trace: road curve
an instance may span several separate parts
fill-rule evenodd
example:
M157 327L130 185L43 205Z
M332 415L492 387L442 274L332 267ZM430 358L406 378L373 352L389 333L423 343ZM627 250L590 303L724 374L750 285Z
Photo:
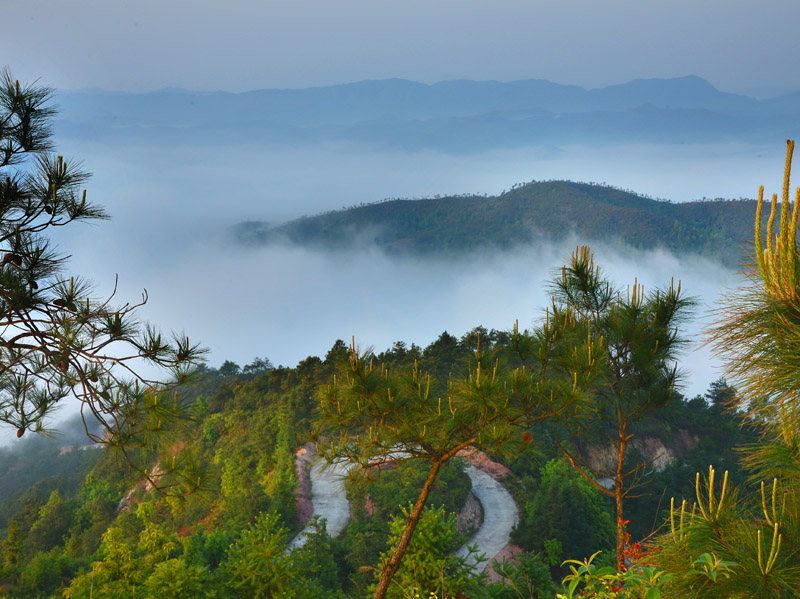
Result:
M328 465L324 459L316 459L311 466L310 474L313 511L313 516L318 516L325 519L327 532L330 537L336 537L345 528L350 516L349 503L345 492L344 481L348 471L348 467L343 461ZM288 545L290 550L304 546L307 539L308 528L300 532Z
M467 543L456 551L457 556L466 557L469 565L476 566L479 571L483 571L492 560L509 542L512 529L518 522L518 509L512 497L505 487L486 473L468 464L464 469L472 483L472 492L481 503L483 510L483 522L479 529L470 539ZM478 554L484 554L489 560L478 565L476 555L469 556L467 546L477 545Z
M518 509L512 497L505 487L485 472L471 465L467 465L464 470L472 482L472 492L481 503L483 511L483 522L479 529L466 544L456 551L456 555L468 558L468 563L482 571L488 564L509 542L512 529L518 523ZM310 475L312 494L313 515L326 519L326 530L331 537L337 537L347 524L350 514L349 504L344 487L344 479L347 475L348 466L344 461L330 465L321 459L316 459L312 464ZM289 544L289 550L301 547L306 543L308 528L298 534ZM478 553L486 556L490 560L479 565L475 555L468 556L467 546L477 545Z

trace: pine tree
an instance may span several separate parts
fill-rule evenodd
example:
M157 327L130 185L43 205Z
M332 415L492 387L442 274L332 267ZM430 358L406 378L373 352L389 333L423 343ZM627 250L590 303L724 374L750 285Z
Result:
M472 568L465 557L452 555L457 548L457 539L456 518L454 514L446 514L443 507L436 508L429 507L424 510L419 522L418 531L409 546L402 564L393 578L393 584L387 593L387 599L401 599L411 596L423 597L427 599L466 596L470 596L470 591L478 590L482 581L475 576ZM394 516L390 524L390 533L389 546L394 547L402 534L406 523L402 516ZM385 553L381 555L381 562L387 561L390 556ZM403 508L403 515L408 517L408 510Z
M591 413L593 421L601 421L615 458L613 466L593 465L586 453L581 420L566 421L567 438L560 438L559 444L565 456L592 485L615 500L617 522L616 550L619 569L623 568L623 552L626 540L624 502L641 483L650 462L640 458L631 465L635 423L652 410L666 405L670 399L679 375L675 359L684 342L678 334L678 326L685 318L693 302L682 292L680 284L646 293L635 278L627 292L616 288L605 277L587 246L581 246L572 253L570 262L553 282L554 301L560 309L573 311L577 319L586 324L591 336L602 346L596 357L601 364L591 390L594 394L595 408ZM603 478L611 481L610 489L600 483Z
M711 332L715 351L725 360L728 373L739 389L737 408L752 425L763 427L763 440L745 452L743 462L750 471L754 489L736 490L728 486L727 473L716 473L711 467L706 477L696 476L696 496L673 506L669 533L658 540L661 550L657 555L657 565L673 576L670 589L676 596L750 598L796 597L800 585L800 408L797 401L800 388L800 265L797 253L796 233L800 203L800 188L796 192L794 206L790 214L789 187L793 142L789 140L778 231L773 230L777 209L777 195L773 195L765 245L762 236L763 187L760 188L755 227L755 261L748 273L753 283L729 296L718 313L719 321Z
M396 537L397 543L384 563L374 595L375 599L383 599L408 547L435 481L443 465L462 451L473 446L484 448L494 453L516 451L533 441L531 433L521 429L575 412L589 400L585 391L595 374L595 355L601 347L569 309L551 314L543 324L532 331L514 331L512 338L518 367L510 369L482 354L479 347L467 379L447 381L437 380L421 372L416 363L410 372L391 372L351 345L349 359L322 393L318 436L329 441L318 443L318 451L330 461L343 460L354 464L353 473L378 474L383 464L417 459L428 464L429 472L415 503L408 512L402 531Z
M161 488L170 486L171 463L162 459L157 470L152 469L153 450L173 441L162 433L184 413L179 400L165 394L188 380L202 351L183 336L166 339L154 328L136 321L136 310L148 299L145 291L141 302L116 304L113 296L98 300L86 280L64 274L67 257L54 249L46 235L54 229L83 221L108 219L104 210L89 201L82 186L89 177L78 162L52 155L51 124L55 111L49 103L53 92L44 86L20 84L5 68L0 73L0 421L15 427L19 438L27 431L46 432L48 416L69 396L79 401L87 435L94 441L118 448L126 462ZM160 368L167 383L141 374L153 365ZM186 481L198 481L192 468ZM135 448L145 449L137 454L131 451Z
M6 537L2 543L2 578L6 583L11 582L16 582L19 574L19 569L21 564L23 539L18 521L13 520L9 522L6 533Z
M227 560L223 568L226 587L232 591L232 595L249 599L269 599L294 596L292 589L297 580L297 573L293 566L291 554L286 551L288 532L280 523L278 514L265 512L258 516L253 525L243 531L239 540L230 547Z

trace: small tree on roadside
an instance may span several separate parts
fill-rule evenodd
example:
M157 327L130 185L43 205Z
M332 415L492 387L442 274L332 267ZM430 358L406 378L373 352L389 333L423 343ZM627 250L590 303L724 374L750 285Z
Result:
M270 599L280 597L294 597L293 587L297 581L298 575L293 566L291 553L287 552L288 530L281 524L278 514L264 512L259 515L253 525L243 531L239 540L229 548L227 561L223 567L226 588L231 590L235 596L251 599Z
M429 599L431 595L438 597L450 597L467 596L484 582L483 577L475 577L473 568L466 557L452 554L455 549L454 542L458 537L455 514L447 514L441 505L437 508L427 507L423 512L419 522L418 531L410 543L404 560L393 579L394 584L388 590L387 595L388 599L400 599L416 595ZM405 528L406 522L402 515L391 518L389 548L394 547ZM389 556L384 553L381 557L385 562ZM403 514L407 516L408 512L404 507Z
M642 286L636 281L625 291L614 287L595 263L588 246L581 246L572 253L570 263L564 266L552 286L556 304L575 313L575 317L589 329L590 335L602 348L597 355L602 364L588 391L593 394L595 402L592 421L599 420L606 429L606 436L615 456L613 467L593 466L582 440L583 420L566 421L567 437L558 441L563 453L574 467L601 492L614 499L617 519L616 547L618 564L621 569L626 538L624 512L624 502L640 484L650 462L641 458L630 464L635 423L649 412L668 403L678 378L675 356L684 343L678 332L678 326L685 318L693 302L684 295L679 284L645 294ZM600 483L603 478L611 481L610 489Z
M69 396L79 401L87 435L95 442L118 448L127 463L162 489L178 484L199 485L197 470L188 462L179 481L168 476L179 471L180 456L163 455L156 470L147 470L161 448L169 449L175 438L163 436L169 425L180 419L185 411L178 398L166 394L188 380L202 351L182 335L168 339L151 326L136 321L136 310L147 301L146 291L140 302L115 304L114 296L97 299L87 281L65 274L67 257L53 249L46 233L75 222L108 219L106 212L89 201L82 186L90 176L76 162L52 155L51 122L56 110L49 104L53 91L44 86L20 84L6 69L0 70L0 421L14 427L19 438L27 431L46 432L47 419ZM147 374L156 366L167 382Z

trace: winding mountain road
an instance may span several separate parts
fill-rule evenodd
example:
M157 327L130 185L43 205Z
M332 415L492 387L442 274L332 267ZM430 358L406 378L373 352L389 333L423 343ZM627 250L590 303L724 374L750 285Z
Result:
M349 469L347 463L339 462L328 464L322 459L318 459L313 462L310 472L312 495L313 515L325 519L327 533L332 538L338 536L347 524L350 516L349 505L344 486L344 481ZM297 535L289 544L290 550L303 546L307 540L308 527Z
M483 522L478 530L467 543L456 551L456 555L467 558L467 562L481 571L485 569L491 561L509 542L512 529L518 522L518 509L512 497L505 487L486 473L471 465L467 465L465 471L472 483L472 491L483 507ZM489 560L478 566L477 556L483 553ZM477 545L478 554L469 555L468 546Z
M513 499L504 486L485 472L471 465L467 465L465 471L472 483L472 492L481 504L483 509L483 523L467 543L456 551L456 555L466 557L469 564L482 571L494 557L509 543L511 531L518 521L518 509ZM330 465L323 460L318 459L313 462L310 472L312 493L313 515L326 519L326 530L331 537L336 537L345 527L350 515L349 504L344 487L344 479L347 475L348 467L343 461ZM306 541L308 528L297 535L288 546L290 550L304 546ZM482 553L490 560L479 565L476 558ZM470 555L467 546L477 546L478 553Z

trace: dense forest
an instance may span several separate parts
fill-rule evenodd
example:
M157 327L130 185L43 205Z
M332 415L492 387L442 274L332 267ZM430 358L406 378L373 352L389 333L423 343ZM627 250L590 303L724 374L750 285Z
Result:
M411 462L386 471L376 481L353 475L346 484L352 515L342 535L332 540L317 522L306 545L287 553L287 544L303 527L298 508L298 481L308 463L295 460L295 453L310 441L319 402L319 389L347 359L348 347L338 340L324 358L310 357L293 368L272 368L268 360L258 359L243 368L230 362L206 371L199 385L182 396L193 414L175 434L174 444L187 446L205 466L203 489L181 497L163 494L129 476L110 449L71 450L62 441L33 438L0 454L1 483L20 471L28 478L13 477L17 488L6 487L0 510L4 530L2 580L5 591L13 597L129 597L134 586L139 597L285 596L308 597L363 597L374 587L381 557L391 548L392 539L426 474L423 464ZM396 581L401 585L434 588L443 572L448 590L470 597L515 597L510 581L537 589L534 596L551 597L567 570L560 564L566 558L602 552L600 559L612 564L615 533L613 503L591 486L558 453L545 445L494 457L511 471L502 481L520 507L520 522L513 532L516 560L478 574L449 557L472 533L456 522L471 489L461 460L453 460L437 479L417 535ZM756 438L723 408L736 392L722 381L712 385L705 397L683 398L678 392L670 402L637 424L635 434L655 446L667 448L674 458L662 467L650 469L640 497L630 502L628 530L634 539L646 538L663 525L670 497L692 497L695 472L711 465L731 472L731 482L743 480L733 448ZM371 359L395 371L419 366L439 377L468 370L479 335L485 351L500 353L510 344L510 334L477 328L458 338L445 332L425 349L400 341ZM607 445L602 424L584 434L586 444ZM534 434L546 436L554 431L540 430ZM416 567L428 577L412 575Z

